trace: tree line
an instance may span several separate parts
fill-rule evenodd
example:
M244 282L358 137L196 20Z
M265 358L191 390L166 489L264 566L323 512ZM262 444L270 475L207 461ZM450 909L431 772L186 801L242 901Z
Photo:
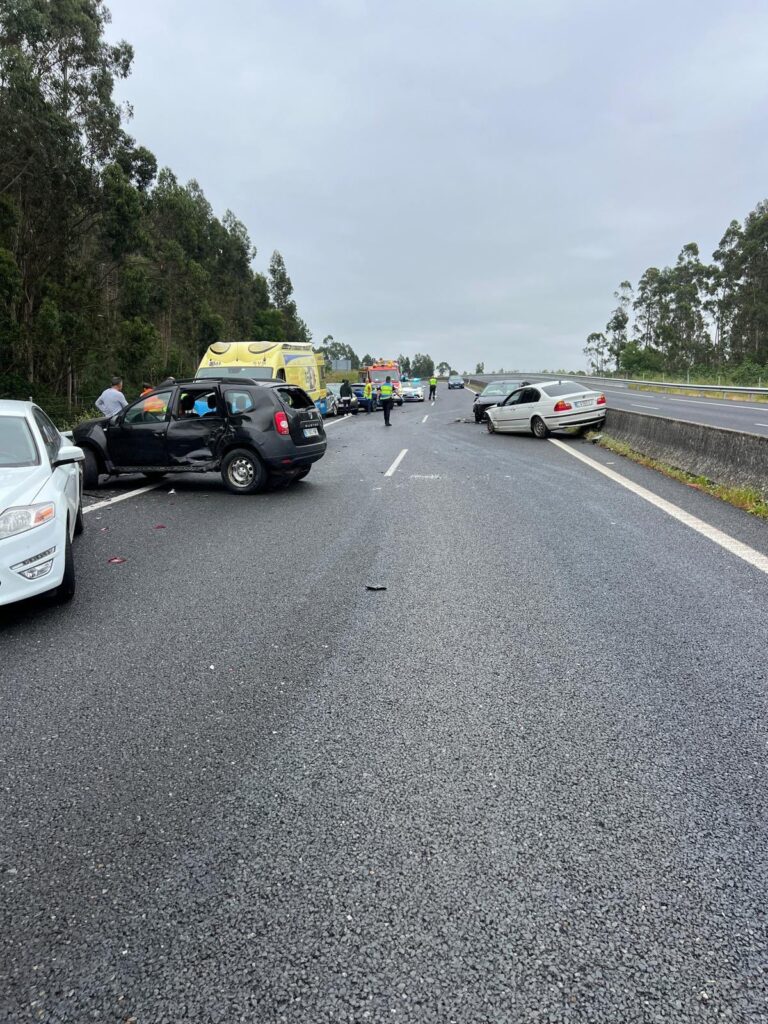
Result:
M635 286L625 279L614 294L616 302L603 331L590 333L584 351L593 370L601 372L615 368L630 378L645 374L677 375L686 374L709 378L720 373L734 383L752 384L768 378L768 201L762 201L742 222L732 220L712 255L712 262L702 261L697 243L685 244L673 266L647 268Z
M339 360L349 360L351 369L355 371L364 366L371 365L382 357L373 357L369 352L360 358L349 344L337 341L329 334L323 340L322 344L314 350L323 355L327 369L330 370L334 361ZM408 377L425 378L432 376L436 372L440 375L444 375L454 372L449 363L444 360L436 364L433 358L428 354L416 353L412 358L401 353L397 358L401 373ZM390 359L392 355L388 355L382 358Z
M194 372L207 345L226 337L309 342L312 335L299 315L283 257L274 251L266 275L252 269L256 251L242 222L229 210L219 219L196 181L181 184L169 168L158 169L156 157L124 131L125 112L113 98L114 82L129 75L134 52L127 43L108 44L103 31L111 16L103 0L0 0L0 397L27 397L75 405L94 397L113 373L122 373L129 385Z

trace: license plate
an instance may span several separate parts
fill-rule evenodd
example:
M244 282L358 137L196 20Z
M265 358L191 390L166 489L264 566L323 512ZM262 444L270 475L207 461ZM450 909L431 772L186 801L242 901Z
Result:
M304 428L303 433L305 437L319 436L319 432L318 428Z
M579 408L584 407L592 405L592 402L589 400L579 401L575 402L575 406Z

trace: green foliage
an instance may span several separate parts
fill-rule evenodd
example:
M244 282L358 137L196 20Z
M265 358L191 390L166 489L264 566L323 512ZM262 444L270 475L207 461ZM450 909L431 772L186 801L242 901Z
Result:
M753 387L758 385L761 380L764 387L768 382L768 365L761 365L749 360L747 360L732 371L729 376L730 378L729 383L739 386Z
M484 362L477 362L474 373L481 375L485 373Z
M768 201L764 201L746 217L743 225L732 220L708 264L701 261L698 245L692 242L684 245L674 266L647 268L634 290L629 282L623 282L614 296L619 300L607 323L606 334L591 333L584 350L593 368L609 369L614 365L623 373L651 372L670 377L695 372L709 377L728 376L732 381L740 366L749 366L744 375L754 381L763 375L758 371L768 363Z
M642 347L637 341L627 343L620 354L618 368L626 377L637 378L645 374L662 374L664 369L662 354L655 349Z
M445 376L450 373L450 364L442 360L437 366L437 371L438 375Z
M151 365L152 358L157 348L158 334L153 324L141 317L137 316L120 323L120 342L118 350L120 364L131 368L133 378L152 376Z
M18 300L21 294L22 276L13 253L6 249L0 249L0 303L6 311L10 310Z
M411 362L411 372L414 377L421 378L432 376L435 368L433 359L429 355L416 353Z
M334 360L346 359L350 360L352 370L359 370L361 363L360 359L350 345L343 343L334 341L332 336L328 335L324 340L324 344L314 350L323 355L326 368L330 372Z
M64 395L69 404L92 400L113 372L123 372L129 394L145 377L194 372L204 349L219 337L309 341L311 334L298 312L284 261L278 252L272 256L269 279L251 267L256 252L245 227L230 210L218 219L196 181L181 184L169 168L158 170L155 156L125 133L113 94L114 81L128 75L133 55L128 43L108 44L103 33L110 14L101 0L0 0L0 363L3 389L57 403Z

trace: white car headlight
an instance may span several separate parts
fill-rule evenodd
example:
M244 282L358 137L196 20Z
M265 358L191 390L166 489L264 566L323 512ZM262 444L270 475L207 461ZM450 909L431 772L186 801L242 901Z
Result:
M49 522L55 518L55 506L52 502L6 509L0 516L0 539L17 535Z

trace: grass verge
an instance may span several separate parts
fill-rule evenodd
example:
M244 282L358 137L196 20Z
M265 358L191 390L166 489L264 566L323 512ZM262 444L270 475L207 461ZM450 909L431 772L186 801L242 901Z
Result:
M715 497L760 518L768 519L768 501L757 488L739 487L719 484L702 476L698 476L676 468L661 461L636 451L627 444L603 434L598 436L600 446L642 465L655 470L686 485Z
M641 391L645 392L675 394L679 396L683 395L691 397L724 399L729 401L768 404L768 396L756 395L730 391L727 387L719 387L712 386L711 390L688 390L680 387L670 388L659 386L640 384L631 384L627 386L627 390Z

